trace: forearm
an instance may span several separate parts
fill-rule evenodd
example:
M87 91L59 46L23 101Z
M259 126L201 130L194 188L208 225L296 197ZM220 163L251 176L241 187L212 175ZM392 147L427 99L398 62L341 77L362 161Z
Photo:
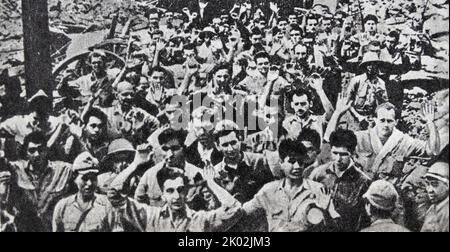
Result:
M219 186L216 182L212 181L208 181L208 187L220 202L222 206L231 206L238 202L230 193L223 188Z
M430 156L439 155L440 151L440 138L437 127L436 126L434 122L427 122L427 125L429 133L429 137L427 145L427 151Z
M130 178L135 171L137 170L138 166L135 162L133 162L124 170L120 173L118 175L113 181L110 186L112 188L118 191L122 191L124 186Z
M264 90L264 92L262 97L260 101L262 106L266 106L267 103L271 93L273 89L273 84L274 86L275 81L269 81L266 86Z
M180 86L177 91L177 95L181 96L182 95L188 90L190 81L191 81L191 76L190 76L187 74L186 74L183 80L181 85Z
M326 142L329 142L329 139L331 135L337 128L340 120L343 114L343 112L337 111L335 111L329 121L324 135L324 139L322 139Z
M159 66L160 61L159 57L160 59L160 51L156 50L158 51L155 51L154 60L153 58L152 68L154 68L158 66Z
M322 88L318 90L316 90L318 94L324 109L325 113L325 118L327 122L332 116L334 111L333 106L329 99Z

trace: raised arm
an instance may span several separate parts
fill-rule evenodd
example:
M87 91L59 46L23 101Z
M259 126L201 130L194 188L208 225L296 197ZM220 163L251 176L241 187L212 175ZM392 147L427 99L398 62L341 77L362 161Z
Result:
M318 94L322 104L325 111L325 121L331 120L330 119L334 110L332 104L329 99L325 93L323 89L323 78L322 78L317 74L313 74L310 79L310 85L317 93Z
M324 135L324 141L329 142L329 139L332 133L337 129L339 122L342 116L350 109L351 105L351 101L350 101L348 96L344 93L340 93L338 96L337 105L336 103L336 108L329 122Z
M423 105L423 113L429 133L429 137L426 150L427 154L432 156L439 155L440 149L440 139L439 135L438 130L434 122L435 118L435 106L430 103L427 103Z

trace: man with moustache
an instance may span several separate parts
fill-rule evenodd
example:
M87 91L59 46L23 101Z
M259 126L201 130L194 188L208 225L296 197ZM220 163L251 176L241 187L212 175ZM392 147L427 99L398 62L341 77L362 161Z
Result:
M108 133L113 139L118 138L125 138L136 146L143 143L153 132L157 130L159 126L159 120L145 111L139 108L134 104L135 92L134 86L130 83L125 81L120 83L117 85L116 96L118 102L115 106L104 109L104 113L107 115L108 121Z
M215 110L202 106L192 112L192 122L191 120L192 132L188 136L188 142L189 140L189 136L196 139L191 143L193 144L188 144L186 151L187 162L191 163L200 168L204 168L208 164L216 165L221 161L223 157L222 153L218 151L214 143L214 136L213 138L214 126L212 121L215 114Z
M46 141L46 137L40 132L34 132L25 137L24 142L24 155L21 159L9 163L17 180L18 189L24 196L24 201L31 206L31 211L35 212L41 221L40 225L43 231L51 231L51 226L53 209L58 201L70 193L70 181L72 174L71 165L60 161L50 161L48 157Z

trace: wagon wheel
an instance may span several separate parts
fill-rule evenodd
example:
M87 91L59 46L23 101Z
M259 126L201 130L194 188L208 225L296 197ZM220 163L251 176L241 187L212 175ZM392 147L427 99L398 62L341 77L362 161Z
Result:
M120 56L125 59L127 53L128 41L123 39L117 38L113 38L115 39L108 39L100 43L89 48L89 50L99 49L111 52ZM132 45L131 50L132 51L137 51L141 49L136 45Z

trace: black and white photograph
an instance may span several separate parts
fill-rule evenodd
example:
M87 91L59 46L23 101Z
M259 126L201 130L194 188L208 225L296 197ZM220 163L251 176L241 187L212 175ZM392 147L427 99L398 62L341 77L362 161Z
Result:
M267 233L290 232L449 232L449 0L0 0L0 232L104 232L259 233L237 240L223 237L221 246L260 247L276 246ZM219 241L195 239L186 235L174 246L212 248Z

